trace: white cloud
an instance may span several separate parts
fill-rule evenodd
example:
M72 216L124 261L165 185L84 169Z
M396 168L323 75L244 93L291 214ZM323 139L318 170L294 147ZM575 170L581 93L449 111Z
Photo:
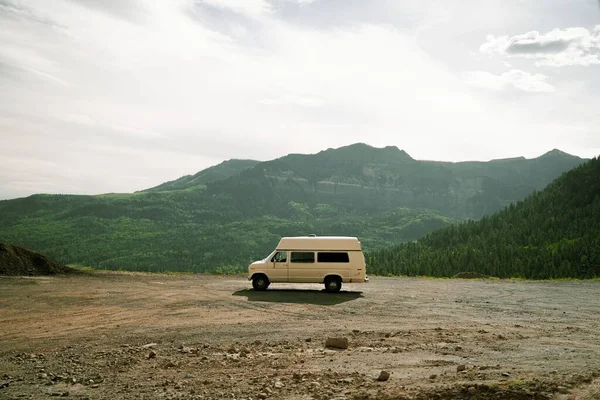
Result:
M252 16L260 16L267 13L271 13L272 9L271 4L265 0L195 0L195 4L207 4L214 7L224 9L228 9L238 13L246 14Z
M537 65L554 66L558 67L575 65L588 66L600 63L600 24L592 30L580 27L553 30L544 34L534 31L510 37L505 35L497 37L488 34L487 41L479 48L483 54L498 54L508 57L537 59Z
M320 0L278 0L279 2L284 3L290 3L298 5L302 7L311 5L315 3Z
M259 103L266 105L283 105L288 104L307 107L320 107L325 105L324 100L316 96L304 95L289 95L279 98L275 98L269 97L259 100Z
M476 71L468 73L466 77L466 82L470 85L481 88L498 91L508 90L512 88L527 92L555 92L555 87L547 83L547 76L540 74L531 74L520 70L512 69L499 75L481 71Z

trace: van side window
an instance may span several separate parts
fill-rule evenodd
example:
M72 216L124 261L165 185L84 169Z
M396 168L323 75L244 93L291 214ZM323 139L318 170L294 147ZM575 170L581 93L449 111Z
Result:
M318 263L349 263L349 256L347 252L318 252Z
M291 262L294 263L314 263L315 259L314 252L291 252Z
M287 258L287 252L278 252L272 257L271 261L274 262L286 262Z

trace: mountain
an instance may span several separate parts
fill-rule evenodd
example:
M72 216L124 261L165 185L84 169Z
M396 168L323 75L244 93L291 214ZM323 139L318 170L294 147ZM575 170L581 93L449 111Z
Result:
M406 275L452 276L461 272L471 272L499 277L550 278L587 278L600 276L600 159L595 158L562 175L545 188L491 216L487 216L476 222L470 221L431 233L415 243L406 243L393 248L372 252L368 257L372 273L386 273ZM555 151L543 157L567 157L564 153Z
M510 159L485 162L439 162L414 160L405 152L395 147L375 148L361 143L337 149L331 149L312 155L292 154L272 161L264 162L226 179L207 184L208 192L215 194L226 194L233 198L238 209L261 210L267 212L286 207L290 200L314 205L321 203L332 204L366 213L399 207L431 209L449 217L462 219L469 218L476 219L499 210L510 203L522 199L533 191L541 189L560 174L580 164L583 160L578 157L553 151L534 159Z
M142 192L153 192L201 188L211 182L224 179L239 173L244 170L254 166L260 161L249 160L231 159L223 162L215 166L210 167L193 175L187 175L173 181L166 182L155 187L144 190Z
M458 163L418 161L396 147L377 148L358 143L336 149L328 149L315 154L292 154L270 161L233 160L147 190L130 194L110 194L91 196L63 195L37 195L0 202L0 239L39 251L65 263L76 263L102 268L153 271L233 271L265 256L283 235L358 235L367 250L375 250L399 243L417 239L428 233L466 219L477 219L525 197L533 191L541 189L553 179L582 162L579 157L551 152L539 158Z

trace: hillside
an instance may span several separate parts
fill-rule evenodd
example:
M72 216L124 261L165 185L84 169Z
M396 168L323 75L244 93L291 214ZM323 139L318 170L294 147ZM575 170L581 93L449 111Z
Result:
M564 174L542 190L490 217L485 217L479 221L462 223L430 234L415 243L403 244L394 248L372 252L368 257L372 273L404 275L452 276L462 271L466 271L499 277L558 278L571 277L586 278L600 275L600 160L596 158Z
M0 239L39 251L65 263L77 263L102 268L153 271L235 271L268 253L283 235L321 234L359 235L366 249L373 250L412 240L461 220L479 217L525 197L534 190L540 189L561 173L581 163L581 158L554 152L535 159L518 159L460 163L417 161L396 147L374 148L361 143L336 149L330 149L311 155L293 154L268 162L233 160L148 190L131 194L111 194L91 196L61 195L38 195L0 202Z
M241 210L258 208L269 212L279 207L285 207L289 200L310 204L327 203L365 212L372 212L399 207L431 209L449 217L461 219L477 219L499 210L513 202L524 198L533 191L541 189L562 173L580 164L583 159L555 150L534 159L523 158L494 160L487 162L436 162L415 160L402 150L391 146L379 149L360 143L336 149L329 149L313 155L292 154L272 161L264 162L226 179L212 182L207 185L209 193L230 195L236 202L236 206Z
M19 276L28 276L49 275L69 273L76 271L45 256L26 249L2 243L0 243L0 275Z
M244 160L232 159L198 172L193 175L187 175L173 181L166 182L155 187L144 190L142 192L154 192L174 190L180 190L197 188L201 188L208 183L224 179L239 173L244 170L254 166L259 163L259 161L249 160Z

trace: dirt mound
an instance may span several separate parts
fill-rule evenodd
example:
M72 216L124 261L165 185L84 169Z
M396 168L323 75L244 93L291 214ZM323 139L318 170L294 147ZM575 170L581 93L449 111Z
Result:
M75 272L76 270L50 259L45 256L23 248L1 243L0 244L0 275L19 276L26 276L47 275L62 274Z
M451 277L454 279L489 279L492 277L490 276L473 272L461 272Z

